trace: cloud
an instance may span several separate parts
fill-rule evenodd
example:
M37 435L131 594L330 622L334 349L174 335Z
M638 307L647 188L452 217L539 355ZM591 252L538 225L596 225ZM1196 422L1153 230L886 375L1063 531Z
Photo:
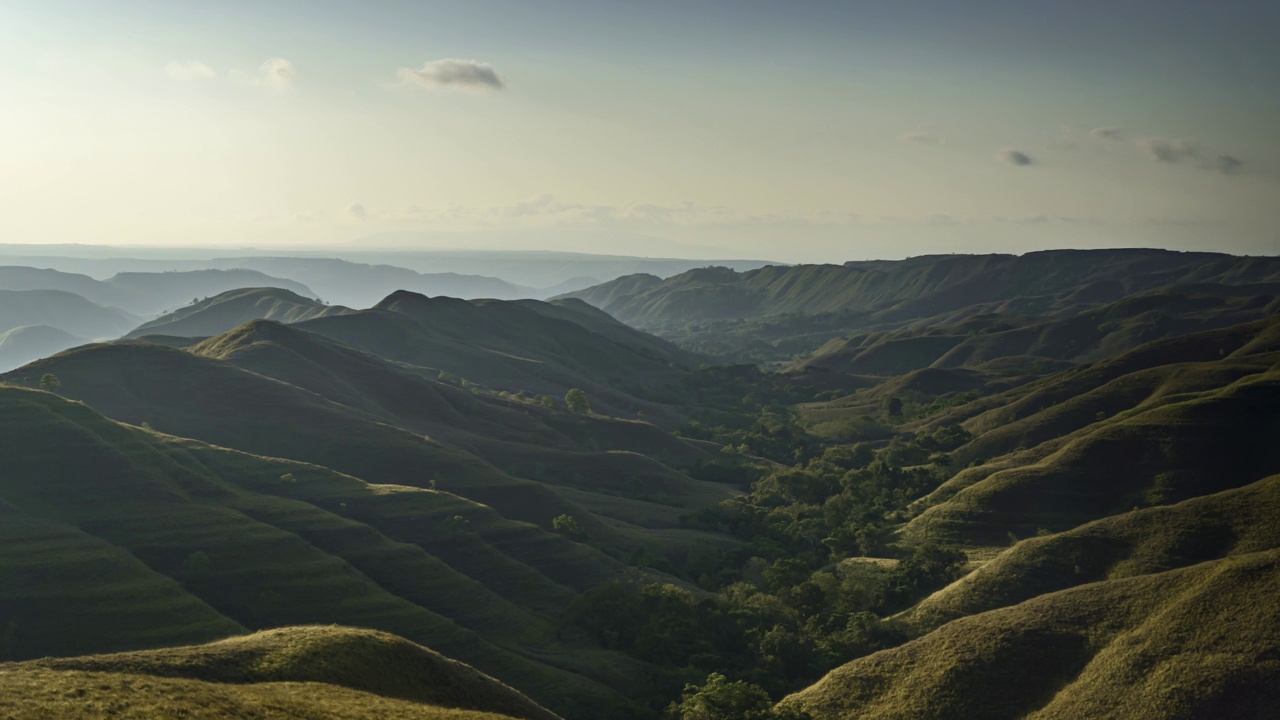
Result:
M1148 137L1137 140L1137 147L1140 152L1151 160L1161 163L1176 164L1186 163L1193 166L1226 174L1234 174L1244 162L1233 156L1224 154L1213 156L1205 155L1196 145L1186 140Z
M283 91L292 88L297 72L295 65L289 60L279 57L273 57L263 62L255 73L251 75L237 69L231 70L228 75L232 81L264 89L276 91Z
M369 218L369 211L365 206L359 203L353 203L346 207L346 211L347 215L359 221L363 221Z
M500 90L506 88L506 80L491 66L476 60L458 59L443 59L425 63L420 69L401 67L396 72L397 81L401 85L431 90L438 89L451 89L477 91Z
M196 81L216 78L217 74L211 67L197 60L188 60L184 61L173 61L167 64L164 69L165 74L172 79L183 81Z
M1154 161L1169 163L1177 163L1187 159L1192 159L1198 157L1198 152L1187 140L1177 140L1153 137L1138 139L1137 144L1139 151Z
M1216 157L1214 163L1217 170L1225 174L1230 174L1236 171L1243 162L1232 156L1223 154Z
M937 145L941 143L941 137L935 133L927 131L917 131L903 135L903 138L909 141L924 145Z
M1123 129L1115 127L1098 127L1089 131L1089 135L1093 138L1097 139L1112 140L1119 140L1123 139Z
M1032 160L1029 156L1022 152L1014 149L1002 149L996 154L996 158L1000 161L1007 164L1015 166L1024 166L1032 164Z

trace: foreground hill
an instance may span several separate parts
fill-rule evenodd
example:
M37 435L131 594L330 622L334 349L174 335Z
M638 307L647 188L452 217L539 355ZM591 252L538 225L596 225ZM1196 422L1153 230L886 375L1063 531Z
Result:
M304 285L295 281L272 277L260 272L244 269L213 269L178 272L121 272L105 280L98 280L86 275L20 266L0 267L0 290L59 290L79 295L98 305L121 308L133 314L148 316L172 310L190 304L192 299L216 295L231 289L271 287L282 288L306 297L315 297L314 293Z
M117 309L100 306L72 293L55 290L30 290L18 291L0 290L0 333L19 327L42 325L52 327L74 336L88 338L114 338L123 335L139 318Z
M424 643L486 671L577 718L626 705L619 692L634 692L624 659L556 638L555 621L580 592L622 572L622 566L586 546L503 517L491 509L443 491L373 484L317 466L239 453L112 422L84 406L38 391L0 387L0 454L8 459L0 483L0 567L7 581L0 585L0 606L8 622L1 649L9 660L115 651L212 640L242 631L321 622L376 628Z
M500 682L423 647L386 633L329 626L325 627L297 627L268 631L200 646L0 665L0 711L12 718L60 717L67 718L168 717L220 718L235 717L332 718L342 720L394 717L429 720L557 720L557 716Z
M1267 718L1280 703L1280 660L1274 651L1280 644L1280 551L1268 550L1205 562L1182 569L1096 583L1039 597L1014 606L956 620L915 641L865 657L838 668L815 685L786 699L783 704L804 708L817 720L877 718L1170 718Z
M263 319L292 323L325 316L352 312L349 308L327 305L280 288L243 288L224 292L179 309L143 324L131 331L125 337L134 338L152 334L183 337L207 337L224 333L252 320Z

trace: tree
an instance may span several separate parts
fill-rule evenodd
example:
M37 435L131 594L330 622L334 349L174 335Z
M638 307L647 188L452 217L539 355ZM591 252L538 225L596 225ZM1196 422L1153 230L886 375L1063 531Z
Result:
M578 388L573 388L568 391L565 396L566 405L569 411L581 414L590 414L591 410L587 396L585 392Z
M40 385L42 388L49 389L60 387L61 383L58 377L52 373L45 373L40 379Z
M572 515L564 514L554 517L551 524L553 531L554 531L572 539L579 539L582 535L581 527L577 521Z
M534 398L534 404L550 409L558 409L558 404L553 396L545 394L540 394Z
M891 397L884 400L883 407L886 414L892 417L897 417L901 416L903 408L903 403L901 399L897 397Z
M679 703L672 703L667 710L668 716L674 720L768 720L772 717L771 702L767 693L760 687L744 681L728 682L724 675L712 672L702 686L691 684L686 685L682 699Z

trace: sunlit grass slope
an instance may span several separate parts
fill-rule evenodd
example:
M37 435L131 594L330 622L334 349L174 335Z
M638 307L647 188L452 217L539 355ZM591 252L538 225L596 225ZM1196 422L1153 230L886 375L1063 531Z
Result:
M386 633L332 626L287 628L229 639L203 646L0 665L0 713L11 718L262 718L357 720L391 718L434 720L556 720L557 716L506 685L428 649Z
M1156 573L1219 558L1280 548L1280 525L1274 521L1280 514L1280 476L1273 476L1245 487L1191 499L1177 504L1121 513L1062 533L1023 540L958 581L925 599L906 615L913 626L930 629L955 618L1013 605L1037 596L1093 582Z
M1119 719L1266 718L1280 701L1280 655L1280 551L1272 550L1215 560L1161 573L1101 582L1039 597L1014 606L956 620L915 641L856 660L831 672L815 685L783 701L807 709L816 720L858 720L871 718L1034 720L1102 717Z

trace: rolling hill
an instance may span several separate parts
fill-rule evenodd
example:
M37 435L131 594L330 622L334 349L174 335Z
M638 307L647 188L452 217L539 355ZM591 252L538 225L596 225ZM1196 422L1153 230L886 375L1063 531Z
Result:
M57 717L78 718L163 717L225 718L230 717L334 718L338 720L393 717L439 720L555 720L559 717L496 680L423 647L386 633L331 626L287 628L247 635L200 646L0 665L0 711L13 718Z
M896 328L935 317L931 323L953 323L978 314L1039 315L1060 311L1069 314L1173 284L1244 285L1280 282L1280 259L1134 249L1130 250L1056 250L1014 255L945 255L916 257L900 261L855 261L839 265L771 266L739 273L725 268L699 268L661 281L651 276L629 276L564 296L582 299L627 323L698 350L732 358L779 361L813 350L834 337Z
M125 337L134 338L155 334L182 337L207 337L224 333L252 320L263 319L289 323L330 315L348 313L350 309L339 306L330 306L279 288L243 288L225 292L179 309L143 324L128 333Z
M1274 598L1280 587L1280 551L1268 550L1214 560L1166 572L1105 581L1041 596L1016 605L956 620L910 643L856 660L831 672L815 685L787 698L782 705L803 708L816 720L888 718L1149 718L1251 718L1268 716L1280 700L1274 679L1280 671L1275 649L1280 642L1280 609Z
M6 372L40 358L49 356L70 348L86 343L84 339L76 337L59 329L45 325L16 327L0 333L0 372Z
M573 387L584 389L601 412L632 416L638 411L661 415L661 403L678 395L679 384L688 378L691 353L633 331L607 318L570 306L538 302L468 301L444 297L429 298L415 293L397 291L369 310L305 321L298 327L389 360L446 373L493 389L560 396Z
M0 386L0 452L9 460L0 484L4 552L0 557L0 609L8 620L3 649L8 660L126 650L211 640L249 630L322 622L382 629L438 648L574 715L627 704L617 689L633 691L630 680L613 665L626 660L557 639L553 621L579 591L621 571L622 566L586 546L502 517L491 509L440 491L368 483L318 466L239 453L112 422L85 406L39 391Z
M0 333L19 327L42 325L49 326L78 337L93 338L116 338L128 332L129 326L140 319L119 309L103 307L72 293L58 290L24 290L20 291L0 290Z
M271 287L281 288L306 297L314 297L314 293L301 283L274 277L252 270L240 269L208 269L177 272L121 272L101 281L85 275L19 266L0 267L0 290L59 290L76 294L98 305L122 309L136 315L150 316L170 311L190 304L192 300L212 296L232 289Z

